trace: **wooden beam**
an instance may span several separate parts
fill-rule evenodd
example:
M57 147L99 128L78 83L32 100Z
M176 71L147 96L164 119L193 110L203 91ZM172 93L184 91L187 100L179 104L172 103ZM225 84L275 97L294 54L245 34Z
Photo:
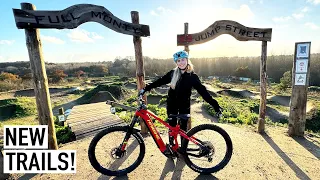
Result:
M143 61L141 37L137 36L133 36L133 40L135 51L136 69L137 86L137 90L139 91L145 87L145 80L144 61ZM139 24L139 13L136 11L131 11L131 15L132 23L137 24ZM142 134L147 134L148 130L147 127L142 119L140 119L141 131ZM145 95L144 98L144 99L147 105L147 100Z
M150 36L149 25L136 24L127 22L122 20L115 16L108 10L104 7L90 4L77 4L60 11L38 11L22 9L13 9L16 25L19 29L24 28L28 29L31 28L45 28L68 29L73 29L77 27L82 24L90 21L99 23L117 32L130 35L139 36Z
M177 45L180 46L190 45L201 44L209 41L223 34L229 34L236 38L237 40L242 41L251 41L249 40L258 41L271 41L272 32L272 28L255 28L247 27L242 25L237 22L228 20L220 20L222 21L217 21L215 22L210 26L206 29L198 33L192 34L188 34L187 36L184 34L177 35Z
M267 88L266 83L266 70L267 52L267 41L262 41L261 61L260 64L260 104L259 113L258 128L258 132L260 133L264 132L265 126L266 107Z
M48 145L49 149L58 149L55 131L54 124L53 115L52 111L49 91L48 87L48 83L44 60L42 52L42 49L40 37L40 33L38 29L25 29L26 43L29 55L30 63L32 74L36 101L37 105L39 124L42 125L48 125L48 139L49 143ZM36 10L35 6L29 3L21 3L21 8L24 10Z
M310 72L310 56L311 42L300 42L295 44L295 51L293 63L292 76L292 91L290 103L289 123L288 128L288 134L291 136L304 136L305 127L306 119L306 114L307 94L309 82ZM301 49L303 45L303 53L301 53L302 49Z

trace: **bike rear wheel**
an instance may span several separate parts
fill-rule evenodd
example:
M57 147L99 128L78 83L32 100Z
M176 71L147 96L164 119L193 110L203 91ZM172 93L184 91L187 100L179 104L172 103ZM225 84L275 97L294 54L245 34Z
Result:
M211 124L203 124L193 128L187 133L188 137L194 136L197 140L202 146L202 147L186 139L183 139L182 146L183 154L186 164L193 170L202 174L208 174L216 172L220 170L226 166L230 160L232 155L233 148L231 139L225 130L215 125ZM198 156L200 157L194 157L194 155Z
M139 166L143 159L145 154L145 145L142 136L138 132L134 130L126 144L126 148L122 151L120 146L126 135L129 130L129 126L114 126L106 129L96 134L89 145L88 154L91 165L99 172L105 175L112 176L121 176L125 175L129 173Z

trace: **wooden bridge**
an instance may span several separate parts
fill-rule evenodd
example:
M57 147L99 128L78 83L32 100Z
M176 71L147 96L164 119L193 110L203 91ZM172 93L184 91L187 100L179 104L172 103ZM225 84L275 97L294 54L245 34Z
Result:
M71 113L68 117L66 121L67 124L75 135L77 140L97 133L105 128L109 126L116 125L123 125L126 123L118 117L118 116L111 113L110 110L111 105L106 104L106 102L101 102L99 103L94 103L82 105L74 106L71 111Z

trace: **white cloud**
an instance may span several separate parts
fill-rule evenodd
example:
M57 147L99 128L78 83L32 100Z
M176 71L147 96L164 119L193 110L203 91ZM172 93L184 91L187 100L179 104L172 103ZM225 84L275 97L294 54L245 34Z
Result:
M89 32L85 30L81 29L73 29L75 30L70 30L70 33L68 33L68 37L72 40L70 41L78 42L89 43L93 43L94 41L94 39L103 39L103 37L94 32Z
M161 6L156 9L164 14L171 13L172 13L174 12L170 9L167 9Z
M304 8L297 12L298 13L293 13L292 16L280 17L274 17L272 20L275 22L286 22L292 19L293 18L298 19L296 20L302 19L305 15L306 13L310 11L309 7L304 7Z
M63 44L66 42L64 41L63 40L56 37L50 36L41 35L41 39L43 39L45 41L56 44Z
M105 38L101 36L94 32L91 32L92 38L95 39L103 39Z
M161 6L159 6L156 10L152 10L151 9L150 14L154 16L166 15L174 13L171 9L168 9Z
M306 12L310 11L309 7L305 7L300 11L302 12Z
M242 5L241 5L239 10L235 10L238 11L236 12L246 17L253 17L254 15L254 14L251 10L249 6L245 4L244 4Z
M307 0L307 2L309 2L315 5L316 5L320 4L320 0Z
M316 30L320 28L320 27L315 24L311 22L307 22L306 24L305 22L305 26L306 26L314 30Z
M287 17L274 17L272 20L275 22L286 22L290 20L292 18L289 16L285 16Z
M151 15L156 16L160 16L153 10L151 10L150 13Z
M11 45L16 41L14 40L0 40L0 44L7 45Z
M291 15L296 19L300 19L304 17L304 14L302 13L295 13Z
M289 26L289 24L285 24L281 23L282 24L277 24L273 27L276 29L287 29Z
M250 0L249 3L252 4L256 3L256 0ZM263 4L263 0L260 0L259 3L262 4Z

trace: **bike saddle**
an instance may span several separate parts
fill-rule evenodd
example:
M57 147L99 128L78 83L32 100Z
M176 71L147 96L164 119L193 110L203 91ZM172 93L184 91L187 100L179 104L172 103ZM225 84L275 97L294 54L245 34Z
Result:
M187 120L191 117L190 114L181 114L175 115L171 114L167 117L170 118L174 118L175 117L183 120Z

